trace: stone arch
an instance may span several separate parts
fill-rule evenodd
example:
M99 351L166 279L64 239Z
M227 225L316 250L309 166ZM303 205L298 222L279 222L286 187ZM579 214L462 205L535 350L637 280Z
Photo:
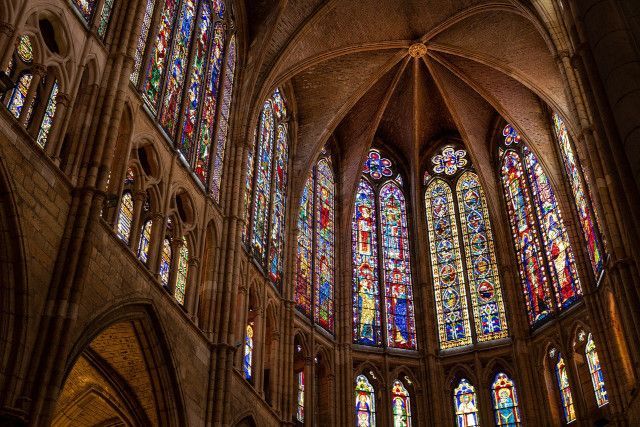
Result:
M75 370L81 365L86 365L99 372L104 384L118 396L121 407L134 419L143 421L147 420L151 424L166 426L186 425L185 412L180 384L176 374L171 348L166 340L161 320L153 306L144 301L132 301L106 310L91 321L73 346L66 363L58 401L62 399L77 400L68 394L73 391L66 388L69 382L74 380ZM126 351L122 353L111 351L114 345L125 345ZM56 419L58 414L54 413L52 418ZM57 413L62 408L56 408Z
M23 245L22 232L16 201L14 197L14 187L5 164L5 159L0 157L0 277L3 284L0 288L0 330L3 337L4 345L0 347L0 385L0 406L12 406L16 396L20 374L24 369L27 327L29 323L27 314L29 293L27 279L27 271L25 249Z

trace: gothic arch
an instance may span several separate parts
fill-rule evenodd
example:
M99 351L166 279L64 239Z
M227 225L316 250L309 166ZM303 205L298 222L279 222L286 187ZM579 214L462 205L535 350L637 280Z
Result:
M90 345L109 329L121 325L129 325L132 329L139 345L147 372L156 372L152 375L148 375L149 383L155 404L157 424L167 426L175 426L186 425L185 412L182 391L176 372L173 354L165 336L161 320L153 306L144 300L133 300L105 310L94 318L84 329L80 336L75 342L68 356L61 383L61 387L67 380L74 366L81 356L94 350ZM154 416L147 414L153 420Z

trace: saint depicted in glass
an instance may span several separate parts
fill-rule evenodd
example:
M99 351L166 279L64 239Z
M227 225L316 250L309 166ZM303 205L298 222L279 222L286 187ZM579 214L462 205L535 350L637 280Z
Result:
M310 318L312 314L314 321L329 332L333 331L334 256L334 237L335 233L334 208L334 188L333 173L329 158L322 158L318 162L307 181L302 194L299 211L298 226L295 299L297 308Z
M411 416L411 410L410 397L408 392L401 381L397 380L392 384L391 395L392 405L393 427L412 427Z
M178 266L176 277L176 283L175 288L174 295L176 299L180 304L184 304L187 281L188 272L189 254L186 238L183 238L179 253Z
M475 388L467 381L469 380L463 378L460 381L454 391L453 396L457 427L466 427L479 426L478 409L476 398Z
M356 427L376 427L376 422L375 397L375 392L367 377L363 375L359 375L356 379L355 390L355 409Z
M500 149L502 182L518 260L521 281L526 300L530 326L535 326L546 319L555 311L563 310L569 307L581 297L582 292L575 265L574 256L558 203L552 186L537 157L522 140L518 133L511 125L507 125L503 131L504 139L503 148Z
M248 161L247 181L245 185L245 211L247 224L243 236L252 254L265 270L272 283L278 286L282 279L282 262L285 220L288 160L288 130L286 120L286 106L280 92L277 88L270 98L264 103L257 130L254 149L250 150ZM256 156L254 161L254 151Z
M252 380L252 364L254 344L254 338L253 321L247 325L245 333L245 339L244 350L243 365L244 375L247 380Z
M521 420L518 405L518 400L515 386L512 380L504 373L498 373L496 376L492 385L492 396L496 425L501 426L515 427L520 425Z
M124 191L122 197L118 218L117 227L117 231L118 237L125 242L128 243L131 230L131 226L133 214L133 201L132 196L130 191Z
M297 405L296 418L300 423L304 423L304 402L305 384L305 380L304 371L299 371L296 376L297 382Z
M597 404L600 408L609 402L603 374L595 344L591 333L589 333L585 350L585 354L587 361Z
M573 145L564 122L558 114L554 113L553 117L554 129L561 152L566 174L568 178L572 192L573 198L580 222L583 237L586 243L590 261L594 274L595 278L599 279L604 269L604 249L598 226L597 218L593 209L588 184L586 180L578 158L574 151Z
M371 149L363 168L363 175L357 188L352 226L353 286L353 337L354 343L366 345L381 346L383 342L389 347L407 349L416 349L416 344L409 243L405 201L401 179L393 179L392 162L381 155L379 151ZM383 298L381 302L380 285L384 290ZM381 305L385 311L382 319ZM381 240L379 249L378 232ZM386 327L382 328L383 319Z
M558 352L557 358L557 362L555 365L555 373L558 389L560 396L560 401L563 412L565 422L570 423L574 421L576 417L575 412L572 394L567 371L567 367L561 354Z

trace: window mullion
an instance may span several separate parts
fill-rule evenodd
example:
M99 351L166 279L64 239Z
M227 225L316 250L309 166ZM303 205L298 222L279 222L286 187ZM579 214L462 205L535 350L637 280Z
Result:
M384 268L384 263L386 251L384 241L382 234L382 215L380 199L380 190L383 186L384 182L374 187L375 196L374 199L374 210L376 213L376 235L378 251L378 303L380 320L379 329L380 327L381 343L383 348L387 348L387 314L386 309L387 287L387 280Z
M311 258L310 262L311 268L311 279L310 284L311 288L310 315L312 324L316 324L315 308L317 296L316 293L316 269L317 246L318 246L317 239L316 196L318 192L316 174L316 166L314 166L311 171L312 187L312 200L311 204L312 214L311 216L312 220L312 225L311 230L312 234L311 245Z

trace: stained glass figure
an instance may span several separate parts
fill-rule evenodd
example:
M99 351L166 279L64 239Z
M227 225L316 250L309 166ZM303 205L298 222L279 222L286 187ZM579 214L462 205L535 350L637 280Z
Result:
M461 149L457 150L450 146L443 147L442 153L437 154L432 158L432 162L434 165L433 170L435 174L442 173L449 175L453 175L457 172L459 168L462 168L467 165L466 155L466 151Z
M18 57L24 62L28 64L33 61L33 48L31 40L28 35L21 35L18 39L16 50Z
M534 154L524 145L523 150L537 215L541 227L544 245L559 309L567 308L577 301L582 292L577 274L573 252L563 220L560 208L558 204L551 184Z
M575 412L571 388L569 382L567 370L562 354L558 353L558 361L555 367L555 373L559 391L561 400L561 404L563 411L564 419L566 423L570 423L576 420Z
M288 157L288 129L285 119L286 108L280 92L276 90L270 99L264 102L255 141L255 147L249 151L247 178L245 185L245 202L250 204L245 205L246 222L242 241L249 242L252 254L262 266L272 283L279 287L282 277L283 241L285 222Z
M375 195L372 187L366 179L362 178L357 189L353 222L352 227L353 277L353 314L354 342L358 344L371 345L381 345L378 269L378 250L375 201Z
M388 177L392 175L392 163L389 159L383 158L380 154L378 150L372 149L369 153L367 160L366 159L363 173L368 174L374 179L377 180L381 179L383 176Z
M411 416L411 412L410 397L408 392L400 380L395 380L392 386L391 392L393 423L393 427L412 427Z
M172 255L171 241L168 237L163 240L159 274L161 283L166 287L168 287Z
M376 427L375 395L375 391L366 376L360 375L356 377L355 390L355 409L356 427Z
M435 292L436 309L437 315L440 345L442 349L471 344L471 337L466 291L463 281L462 261L460 252L457 223L451 190L448 184L442 180L437 178L432 180L427 189L425 198L430 249L432 256L432 270Z
M473 172L467 171L462 174L458 180L456 188L458 208L463 240L466 263L466 269L472 304L475 324L476 338L479 342L506 337L507 333L506 319L491 227L485 197L477 175Z
M244 189L244 224L242 230L242 242L248 247L250 247L250 229L252 222L252 190L254 175L254 144L249 146L247 156L247 166ZM254 131L254 141L257 141L257 131Z
M252 380L252 362L254 346L254 335L253 322L250 322L246 328L245 337L244 352L243 363L244 377L248 380Z
M286 124L282 124L278 126L276 147L275 148L273 189L272 199L271 214L270 235L268 261L268 271L269 277L272 283L279 285L282 277L282 256L284 237L284 227L287 180L287 171L288 157L287 142L288 134Z
M477 426L479 425L478 408L476 401L476 395L475 388L470 384L468 380L463 378L460 381L454 391L453 396L457 427L466 427Z
M76 9L84 19L87 23L90 22L92 16L95 9L96 4L96 0L70 0Z
M296 418L300 423L304 423L304 404L305 382L305 378L304 373L305 372L301 371L296 374L297 380L297 403Z
M311 175L307 180L302 193L298 217L298 224L297 249L296 264L295 287L294 296L297 309L307 316L311 316L312 282L312 268L313 250L312 246L313 232L313 178Z
M151 237L152 220L147 220L144 224L142 230L138 250L138 257L143 263L147 263L148 259L149 246Z
M179 0L164 0L161 18L154 44L151 50L149 63L145 72L145 77L142 89L143 94L153 109L157 108L162 82L164 75L170 48L170 44L173 36L173 25Z
M169 66L166 79L161 111L159 119L160 123L169 135L173 136L176 129L177 123L187 71L189 53L192 37L191 37L195 24L196 3L192 0L183 0L180 18L176 26L176 33L172 53L169 62Z
M138 84L139 75L145 48L153 14L156 0L147 0L142 25L141 32L136 46L136 50L134 56L134 61L133 70L130 79L134 84Z
M264 262L266 255L268 224L268 212L269 202L271 198L271 180L274 138L275 138L275 126L271 101L267 101L264 106L262 111L258 137L256 174L253 207L253 212L252 249L260 261Z
M335 190L333 171L328 159L322 159L318 161L316 168L315 197L315 253L314 296L315 300L314 307L314 319L325 330L332 332L334 327L334 289L335 257L334 253L335 239L335 208L334 204Z
M534 221L534 210L526 180L520 155L512 150L507 150L503 156L502 165L502 181L512 232L517 254L520 276L527 307L528 316L530 325L535 325L549 317L552 309L552 303L542 256L542 250L539 232Z
M387 342L388 347L410 349L415 349L415 333L409 243L405 201L403 193L395 182L389 181L381 187L379 199L382 243L383 267L385 290Z
M195 172L204 184L209 175L210 160L210 155L212 147L212 142L215 132L215 118L220 82L220 78L223 55L225 37L224 28L221 22L216 22L213 33L213 41L209 61L209 67L205 82L205 93L201 115L202 115L195 157ZM194 108L194 126L196 111Z
M111 14L113 8L114 0L105 0L103 6L102 10L100 14L100 19L97 31L98 35L103 39L106 34L107 28L110 20Z
M514 382L504 373L498 373L495 377L492 387L492 398L494 407L495 421L497 426L517 427L521 422L520 413L518 405L518 399Z
M175 288L174 295L176 299L180 304L184 304L185 294L186 290L188 273L189 253L186 238L183 237L182 244L179 251L178 268L176 276L176 284Z
M57 97L59 88L57 80L55 80L53 85L47 104L45 112L38 134L36 141L41 148L45 148L50 131L53 125L53 122L57 106Z
M579 160L574 151L572 142L569 136L565 123L559 115L554 112L553 119L555 132L562 156L565 171L568 177L580 223L583 236L586 243L590 261L596 279L598 279L603 271L604 267L603 260L604 249L598 228L597 218L592 206L588 183L580 165Z
M587 360L597 404L600 407L605 406L609 401L601 366L594 341L591 333L589 333L585 350L585 355Z
M19 118L23 107L26 100L28 90L31 84L32 74L28 73L24 73L20 77L16 86L12 91L11 95L7 104L7 107L12 114L13 114L15 118Z
M130 235L133 216L133 200L132 195L130 191L124 191L122 197L118 218L117 227L117 231L118 237L126 243L128 243Z
M222 104L220 110L218 129L212 172L211 187L211 192L215 200L219 202L222 171L224 162L226 147L228 140L229 119L231 104L233 96L233 88L235 72L236 56L236 40L234 35L230 41L227 50L227 54L225 68L225 74L222 91Z
M201 96L203 75L205 71L207 58L206 53L209 43L211 28L211 9L208 2L204 2L201 9L200 17L198 21L192 54L192 59L191 72L187 89L186 99L187 103L185 111L184 123L181 135L180 150L183 156L191 163L193 152L193 142L196 131L198 116L198 109ZM208 164L196 169L196 174L203 180Z

